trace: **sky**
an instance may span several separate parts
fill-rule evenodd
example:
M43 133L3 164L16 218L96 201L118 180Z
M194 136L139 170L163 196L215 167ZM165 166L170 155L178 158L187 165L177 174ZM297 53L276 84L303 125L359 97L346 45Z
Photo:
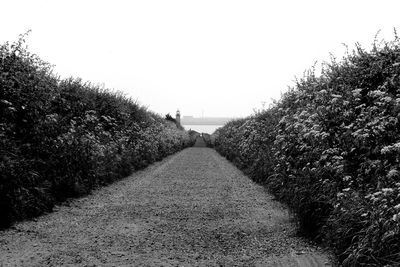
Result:
M1 13L0 20L0 43L17 41L19 34L32 30L26 39L29 50L54 66L54 71L63 78L71 77L80 78L116 91L121 91L147 108L162 115L169 113L174 114L178 108L183 116L245 117L279 99L282 93L293 85L296 77L302 77L303 73L317 62L317 66L330 59L331 53L340 59L346 52L345 43L351 50L356 42L368 49L379 31L378 38L389 40L394 39L394 28L400 29L400 1L342 0L288 1L222 0L181 0L144 0L140 1L124 0L0 0Z

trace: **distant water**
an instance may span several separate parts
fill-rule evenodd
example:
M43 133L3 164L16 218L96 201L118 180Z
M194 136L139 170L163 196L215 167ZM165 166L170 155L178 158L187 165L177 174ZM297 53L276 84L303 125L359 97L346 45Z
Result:
M218 128L224 126L222 125L183 125L183 127L187 130L191 129L200 133L206 133L211 134Z

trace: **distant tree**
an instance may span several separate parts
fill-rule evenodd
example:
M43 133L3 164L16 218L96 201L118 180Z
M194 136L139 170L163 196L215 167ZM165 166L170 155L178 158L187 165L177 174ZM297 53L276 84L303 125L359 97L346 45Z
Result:
M176 119L175 119L168 113L167 115L166 113L165 119L172 122L176 124Z

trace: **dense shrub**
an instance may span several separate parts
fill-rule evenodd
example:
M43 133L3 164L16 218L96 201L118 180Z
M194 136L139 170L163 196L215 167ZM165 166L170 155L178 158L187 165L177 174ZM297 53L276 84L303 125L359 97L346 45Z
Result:
M315 75L314 71L310 71L271 108L244 119L230 122L215 133L215 146L218 151L236 164L258 182L265 183L276 196L288 204L297 216L302 232L331 246L344 266L369 266L400 265L400 81L400 43L397 37L394 41L375 44L371 51L366 51L359 46L339 62L335 60L326 64L320 76Z
M51 210L55 203L70 197L88 193L93 188L110 182L127 175L134 170L142 168L193 143L188 133L178 129L174 124L147 110L121 94L101 89L89 83L85 83L78 79L60 79L52 73L51 66L28 52L24 44L24 36L14 44L4 44L0 46L0 227L5 227L17 220L32 217Z

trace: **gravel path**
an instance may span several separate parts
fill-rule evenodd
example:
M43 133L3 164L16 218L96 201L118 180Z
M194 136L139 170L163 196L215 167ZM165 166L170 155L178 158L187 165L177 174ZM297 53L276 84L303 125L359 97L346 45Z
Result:
M289 219L288 211L271 197L262 187L253 183L236 168L212 149L196 147L187 149L111 185L96 191L89 196L71 201L68 205L59 206L55 212L42 216L35 220L19 223L10 229L0 232L0 266L204 266L331 266L325 254L295 236L293 223Z

